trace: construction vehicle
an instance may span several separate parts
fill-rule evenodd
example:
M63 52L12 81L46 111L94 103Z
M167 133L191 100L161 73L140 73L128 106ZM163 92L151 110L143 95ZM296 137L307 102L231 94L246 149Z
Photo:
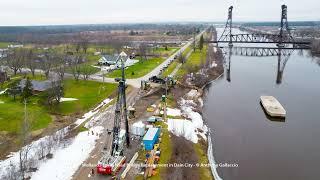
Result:
M118 143L119 146L117 151L113 151L115 152L113 154L109 154L109 152L103 152L103 156L102 157L99 161L97 165L97 173L107 175L116 175L116 173L120 170L122 166L125 162L126 158L127 157L123 156L123 151L125 139L125 130L122 129L119 134Z
M118 88L117 101L115 111L114 125L112 133L113 137L112 138L111 152L105 151L102 152L103 154L96 167L98 174L111 175L116 175L120 170L125 162L126 158L123 153L125 142L128 147L130 143L128 127L128 123L126 103L126 97L125 92L126 86L124 72L124 64L123 60L126 55L123 51L119 56L118 61L120 57L122 61L122 78L116 78L115 81L119 83ZM121 120L124 120L126 129L121 129Z

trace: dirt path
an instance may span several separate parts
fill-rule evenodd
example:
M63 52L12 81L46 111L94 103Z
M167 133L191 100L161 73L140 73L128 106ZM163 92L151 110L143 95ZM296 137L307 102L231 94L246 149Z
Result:
M180 163L184 164L186 163L190 164L194 164L198 163L198 159L197 154L194 150L193 144L192 142L187 140L183 137L179 137L171 134L171 139L173 146L173 148L171 158L169 163L171 164L176 163L180 164ZM165 174L161 174L162 179L179 180L192 180L199 179L199 172L198 168L194 167L190 168L186 167L171 167L173 168L168 168Z

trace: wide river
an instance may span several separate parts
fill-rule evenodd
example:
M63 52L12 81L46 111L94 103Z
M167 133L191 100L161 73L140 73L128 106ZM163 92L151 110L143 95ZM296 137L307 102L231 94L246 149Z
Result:
M282 79L277 80L278 68L278 57L252 57L232 55L230 63L230 83L226 74L208 86L205 100L204 115L212 132L214 157L217 163L236 163L239 167L218 167L218 174L225 180L320 180L320 60L309 56L307 51L295 51L290 56L285 66ZM287 111L287 117L283 120L268 118L261 107L259 99L261 95L271 95L277 98ZM287 57L281 57L281 64ZM226 64L229 64L228 58L226 54ZM220 34L222 29L217 29Z

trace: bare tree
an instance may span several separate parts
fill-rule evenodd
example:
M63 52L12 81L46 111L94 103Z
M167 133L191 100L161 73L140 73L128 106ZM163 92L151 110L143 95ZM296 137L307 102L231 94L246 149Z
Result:
M56 59L55 59L56 57L53 52L49 51L47 51L42 57L40 61L41 65L41 68L44 72L47 79L49 78L50 72L53 66Z
M15 75L16 75L18 70L21 70L24 64L26 55L26 51L25 50L21 48L16 48L18 49L9 50L9 52L7 54L6 60L6 64L13 70L14 74Z
M28 161L28 156L32 146L31 144L28 144L31 138L29 121L27 115L27 102L25 99L24 104L24 118L21 129L20 139L22 147L22 148L19 152L19 170L21 179L25 179L26 178L25 175L28 169L28 165L27 167Z
M66 69L66 63L71 61L69 60L70 56L66 53L58 53L56 56L55 69L58 75L60 80L62 81L64 78L65 73Z
M53 81L52 80L50 89L47 90L47 101L49 105L53 105L54 103L58 103L58 104L60 103L60 99L62 98L64 93L63 88L62 81L58 80L59 81Z
M0 179L13 180L17 180L20 178L16 176L18 175L16 174L19 174L19 170L17 166L11 162L10 162L9 166L6 167L6 172L8 172L4 175L0 177Z
M81 63L83 62L83 58L84 59L82 54L78 53L79 54L73 55L74 56L70 57L69 62L69 66L72 72L72 74L75 80L78 81L80 77L81 73Z
M32 49L29 49L26 54L25 63L26 67L28 67L29 68L31 72L33 77L35 76L35 70L37 66L36 59L37 56L36 55Z
M91 74L95 73L94 72L92 68L92 67L89 66L89 65L85 65L81 67L81 72L83 76L84 81L85 80L88 80Z
M142 61L143 60L147 60L147 54L148 50L147 45L146 43L141 43L139 46L139 50L138 48L139 52L139 55Z
M81 46L84 53L86 54L87 52L87 50L89 46L89 42L88 37L84 34L80 36L81 40L80 38L80 46Z
M178 61L183 64L186 62L187 59L184 54L183 56L183 53L179 53L178 57Z

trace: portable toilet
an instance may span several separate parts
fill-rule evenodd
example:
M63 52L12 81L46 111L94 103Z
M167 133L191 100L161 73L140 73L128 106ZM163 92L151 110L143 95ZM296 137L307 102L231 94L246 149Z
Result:
M149 128L143 139L143 143L146 151L147 150L149 151L153 149L154 145L158 140L160 133L160 129L158 128Z

